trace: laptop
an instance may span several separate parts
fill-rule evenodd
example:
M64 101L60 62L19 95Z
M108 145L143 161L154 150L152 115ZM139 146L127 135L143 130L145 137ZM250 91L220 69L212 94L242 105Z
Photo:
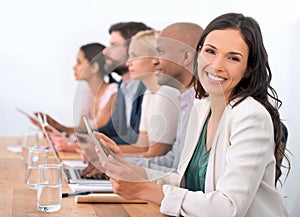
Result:
M68 183L71 184L88 184L111 185L109 179L106 175L98 174L92 177L87 177L81 176L81 172L86 168L84 167L64 167L63 170L63 175ZM54 144L50 138L49 134L49 130L57 132L55 133L60 133L55 128L48 124L45 117L43 118L39 115L38 114L38 119L41 124L42 129L46 139L50 146L52 147L53 153L56 159L59 163L63 164L63 160L61 159L57 150L56 149ZM82 143L81 148L89 149L88 150L90 155L94 156L95 162L91 162L96 164L97 162L98 157L92 142L90 140L88 135L82 135L79 137L80 139L85 145Z

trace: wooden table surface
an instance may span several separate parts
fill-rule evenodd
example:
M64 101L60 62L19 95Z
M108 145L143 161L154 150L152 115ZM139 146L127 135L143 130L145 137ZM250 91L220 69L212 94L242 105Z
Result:
M9 216L20 217L24 217L28 216L32 217L41 216L49 216L54 217L59 216L70 217L68 216L77 217L92 217L96 216L111 217L128 217L126 216L143 217L151 216L159 217L165 216L160 213L159 207L152 203L144 204L90 204L76 203L74 197L64 198L62 200L62 207L58 212L48 213L44 213L37 210L36 205L36 191L28 188L24 181L26 169L26 165L21 160L21 153L13 153L7 150L6 146L16 146L21 144L21 138L5 137L0 137L0 216L3 217ZM72 192L64 180L63 187L63 192ZM74 156L70 157L74 159Z

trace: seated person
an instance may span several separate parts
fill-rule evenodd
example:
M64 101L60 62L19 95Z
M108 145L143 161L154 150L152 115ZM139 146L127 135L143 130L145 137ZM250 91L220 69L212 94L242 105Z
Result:
M56 129L61 132L65 132L68 136L72 135L74 131L84 130L85 128L82 117L85 116L94 128L100 127L106 125L110 118L116 96L118 86L116 82L107 83L103 80L106 74L103 67L104 65L104 57L102 52L106 47L98 43L92 43L81 46L77 54L77 64L73 67L75 74L75 79L79 81L86 81L89 88L86 92L84 96L84 100L82 104L82 113L80 119L80 125L73 127L68 127L61 124L54 120L51 116L47 115L47 122ZM59 142L56 142L58 150L72 150L76 147L68 146L63 146L59 145ZM56 139L53 137L54 141Z
M122 79L119 83L119 88L114 111L108 124L102 127L97 129L97 131L104 133L118 144L129 144L136 143L139 133L139 128L141 113L141 105L146 87L143 83L137 80L132 80L128 71L128 67L125 64L128 58L128 43L133 35L140 31L147 30L151 30L151 28L140 22L121 22L112 25L109 29L110 39L110 45L102 52L105 56L105 66L107 72L116 72L120 75Z
M179 108L178 101L179 91L174 88L165 85L161 86L158 84L157 75L156 77L153 61L156 55L156 37L159 32L152 30L145 30L147 31L142 31L133 36L128 49L129 58L126 64L129 70L130 75L132 79L139 80L143 82L147 89L146 90L142 104L142 109L138 140L135 144L119 146L124 153L131 155L140 155L146 157L150 157L164 155L171 149L176 137L177 122L179 113Z

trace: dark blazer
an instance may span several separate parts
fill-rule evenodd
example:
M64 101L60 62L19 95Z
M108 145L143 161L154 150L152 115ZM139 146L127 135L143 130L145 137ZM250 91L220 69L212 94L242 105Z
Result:
M98 129L99 132L103 133L109 137L113 140L118 144L131 144L136 143L139 133L139 128L141 112L141 107L145 90L147 89L141 81L134 96L135 99L132 105L132 108L130 120L130 127L127 127L126 120L126 111L125 100L123 92L119 89L117 95L117 98L114 110L110 119L108 123L104 126ZM119 88L121 84L122 80L119 84Z

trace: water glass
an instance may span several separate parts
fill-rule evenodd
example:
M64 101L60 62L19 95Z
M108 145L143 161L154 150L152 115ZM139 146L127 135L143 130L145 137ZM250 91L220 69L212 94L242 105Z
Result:
M24 133L22 140L22 161L25 163L27 163L29 149L34 148L38 148L40 144L40 137L38 132L35 132L35 133L27 131L27 132Z
M43 148L31 148L29 150L26 175L26 180L25 178L28 187L31 189L37 189L38 171L38 166L41 164L47 164L48 162L48 150L47 150Z
M62 201L62 165L60 164L40 164L38 169L38 173L37 196L37 208L39 211L46 212L54 212L60 210Z

